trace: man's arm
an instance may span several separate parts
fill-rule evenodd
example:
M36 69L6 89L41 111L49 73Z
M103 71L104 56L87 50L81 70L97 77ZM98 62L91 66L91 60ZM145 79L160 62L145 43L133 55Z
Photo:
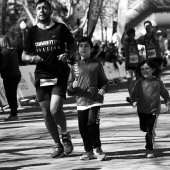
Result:
M44 61L43 60L40 56L36 55L33 55L25 51L23 51L22 56L22 60L27 63L36 63Z
M43 60L40 56L36 55L33 53L34 49L34 43L33 38L35 31L36 27L33 26L31 29L30 28L27 34L26 39L24 43L24 49L22 53L22 57L21 55L23 61L29 64L31 63L35 63L42 62Z

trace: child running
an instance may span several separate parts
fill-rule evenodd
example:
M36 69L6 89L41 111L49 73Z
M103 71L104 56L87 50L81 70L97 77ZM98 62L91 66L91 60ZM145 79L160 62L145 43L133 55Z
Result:
M80 160L87 160L96 158L101 161L107 158L101 147L100 132L99 126L100 122L99 115L100 111L100 107L103 102L103 95L107 92L108 86L108 81L104 72L102 64L96 59L91 59L91 55L93 44L91 40L87 37L83 37L79 40L78 47L78 51L80 55L80 60L72 66L68 83L68 94L72 95L76 95L77 106L78 118L79 129L81 136L83 140L85 152L80 158Z
M157 78L160 74L160 70L155 63L151 59L147 59L138 64L137 68L137 72L141 78L136 83L132 92L132 103L133 107L137 107L138 117L139 115L140 127L141 131L146 132L145 140L146 142L146 147L145 145L146 151L146 157L149 158L153 158L154 156L153 152L156 133L155 132L156 125L159 114L160 114L161 106L160 96L163 98L168 110L170 110L170 98L169 93L161 80Z

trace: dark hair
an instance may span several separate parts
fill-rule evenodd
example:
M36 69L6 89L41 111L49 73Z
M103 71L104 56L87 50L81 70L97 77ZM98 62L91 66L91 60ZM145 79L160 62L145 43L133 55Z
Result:
M84 42L88 42L89 43L91 48L93 48L93 44L90 38L88 37L81 37L83 38L79 39L78 43L78 47L80 43Z
M38 4L45 3L49 6L49 7L51 11L51 3L47 0L38 0L36 3L36 8Z
M143 77L141 73L141 67L145 64L146 64L153 69L155 69L154 73L153 71L153 76L158 77L159 77L159 76L161 72L161 71L158 65L151 59L147 59L142 61L137 65L136 71L137 75L140 75L138 76Z
M145 25L146 23L147 25L147 23L151 25L152 25L151 21L148 20L144 22L144 27Z
M127 35L131 34L135 34L135 29L131 28L129 28L126 32Z

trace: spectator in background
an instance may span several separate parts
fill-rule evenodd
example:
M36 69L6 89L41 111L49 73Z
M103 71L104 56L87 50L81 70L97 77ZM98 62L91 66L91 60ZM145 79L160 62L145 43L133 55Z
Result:
M4 89L5 89L6 96L9 106L11 110L10 115L3 120L6 121L11 121L18 120L17 109L18 105L17 104L17 91L18 85L20 81L21 77L21 73L19 69L18 55L15 49L11 47L11 44L9 39L6 35L2 35L1 37L0 35L0 49L1 53L0 60L0 70L1 76L3 80Z
M152 58L155 63L160 67L161 67L163 60L161 53L161 50L159 42L159 37L164 35L166 33L162 31L158 31L158 30L157 26L153 26L151 22L152 21L146 21L145 20L144 25L146 32L146 34L138 39L137 38L137 43L143 45L145 45L146 55L146 59L148 59Z
M137 64L140 62L139 49L138 51L137 41L135 39L135 29L131 28L126 31L127 39L125 36L125 32L122 37L121 42L124 46L125 56L125 64L126 74L128 82L128 86L129 96L131 96L126 98L127 102L131 103L131 100L132 90L134 86L134 80L133 82L134 76L135 74L136 76L136 72L135 72Z

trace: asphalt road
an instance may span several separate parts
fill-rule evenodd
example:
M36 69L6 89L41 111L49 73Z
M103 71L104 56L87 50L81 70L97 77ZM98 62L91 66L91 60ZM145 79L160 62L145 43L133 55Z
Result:
M170 114L166 112L166 108L162 100L162 109L158 121L156 132L156 144L154 152L156 158L150 159L145 158L145 138L144 140L145 133L141 132L139 128L139 121L136 113L136 109L131 107L125 100L128 95L127 87L127 83L122 83L120 84L110 86L109 92L106 95L104 104L101 109L100 118L101 119L100 123L102 147L107 156L107 160L102 162L97 160L84 161L80 161L79 158L84 152L83 144L79 132L77 119L76 106L74 98L69 98L64 105L64 110L66 114L68 129L71 135L74 146L74 152L68 157L57 159L53 159L49 156L51 155L54 143L45 126L40 107L36 102L32 101L29 103L23 103L23 109L19 109L19 121L9 122L4 122L3 118L9 114L9 111L4 112L0 112L0 169L3 170L76 170L151 170L170 170ZM169 67L167 67L162 74L161 78L170 92L170 74Z

